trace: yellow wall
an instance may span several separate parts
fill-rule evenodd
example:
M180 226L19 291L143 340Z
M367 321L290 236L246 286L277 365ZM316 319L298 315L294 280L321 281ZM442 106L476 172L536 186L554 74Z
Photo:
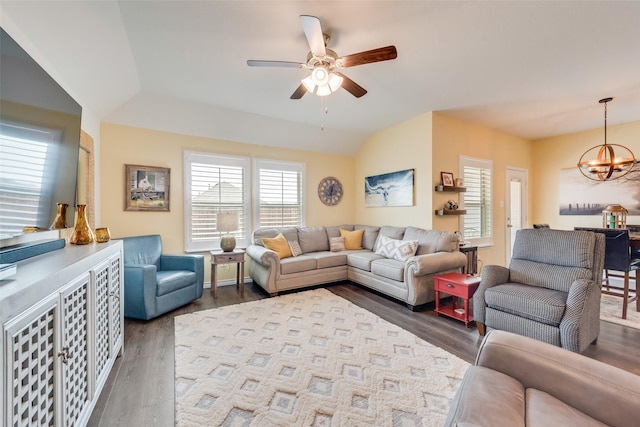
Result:
M506 167L514 167L529 170L529 181L533 175L533 169L531 141L465 121L440 113L433 113L433 136L432 179L434 183L440 182L440 171L452 172L455 177L459 177L459 159L460 155L493 161L493 246L479 249L479 257L485 265L494 264L505 265L506 255L506 219L504 205L506 194ZM459 216L434 216L433 229L454 231L460 229ZM442 207L447 200L458 197L456 193L435 193L431 187L430 192L433 196L434 210ZM532 191L529 185L529 217L531 219ZM432 210L429 215L435 215Z
M354 212L356 187L354 183L354 159L349 157L238 143L104 123L101 128L100 178L102 191L99 207L101 214L100 226L108 226L112 236L117 237L158 233L162 235L164 253L184 253L183 160L183 152L187 150L285 161L306 163L307 225L335 225L354 222ZM125 164L165 167L171 168L170 199L170 212L124 211ZM337 206L329 207L321 203L317 195L317 186L324 176L336 176L343 184L345 196ZM207 256L205 263L210 262Z
M548 223L552 228L565 229L571 229L575 226L602 227L602 216L577 216L559 215L559 191L560 169L575 167L580 157L587 149L604 143L604 128L598 128L591 130L533 141L533 158L535 166L535 176L532 183L534 197L532 201L533 211L533 223ZM632 150L637 158L640 153L640 121L607 127L607 143L623 145ZM640 224L640 216L629 216L626 221L631 224ZM614 193L617 181L604 183L611 187ZM637 186L640 190L640 181ZM640 164L635 166L640 168Z
M432 199L430 190L432 186L431 161L432 142L431 138L432 116L431 112L372 135L357 153L355 161L355 215L357 223L369 225L389 225L400 226L413 225L418 227L430 229L432 224ZM414 169L414 205L409 207L364 207L364 177L398 171L407 169Z

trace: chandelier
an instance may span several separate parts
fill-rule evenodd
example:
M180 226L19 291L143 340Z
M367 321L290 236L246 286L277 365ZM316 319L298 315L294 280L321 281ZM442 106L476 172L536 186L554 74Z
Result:
M604 103L604 144L593 147L583 153L577 165L581 173L589 179L596 181L608 181L617 179L622 177L629 173L634 167L637 162L632 151L626 147L616 144L607 144L607 103L614 99L610 97L599 100L599 103ZM616 156L615 150L618 150L618 156Z

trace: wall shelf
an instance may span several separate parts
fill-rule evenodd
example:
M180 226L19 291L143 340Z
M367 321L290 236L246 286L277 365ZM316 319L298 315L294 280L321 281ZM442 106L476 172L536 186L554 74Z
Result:
M435 188L436 193L437 192L466 192L466 187L444 186L440 190L437 185Z
M466 210L437 210L436 209L435 214L440 216L445 215L464 215L466 214Z

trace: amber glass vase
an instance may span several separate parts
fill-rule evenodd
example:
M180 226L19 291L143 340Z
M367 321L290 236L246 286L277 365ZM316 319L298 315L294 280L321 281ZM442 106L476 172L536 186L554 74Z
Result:
M61 203L57 203L57 213L51 226L50 229L62 229L66 228L66 216L68 204Z
M80 203L77 207L77 218L74 230L70 240L70 244L82 245L92 243L94 240L94 235L88 223L86 213L86 205Z

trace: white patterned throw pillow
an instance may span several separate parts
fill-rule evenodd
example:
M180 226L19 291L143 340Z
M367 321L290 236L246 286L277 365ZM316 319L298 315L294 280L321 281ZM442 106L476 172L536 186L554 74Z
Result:
M294 257L298 256L302 254L302 250L298 241L288 241L289 246L291 250L292 256Z
M384 257L394 259L401 261L405 261L415 255L418 245L418 240L406 240L408 241L394 239L384 236L379 236L376 246L377 246L375 253Z

